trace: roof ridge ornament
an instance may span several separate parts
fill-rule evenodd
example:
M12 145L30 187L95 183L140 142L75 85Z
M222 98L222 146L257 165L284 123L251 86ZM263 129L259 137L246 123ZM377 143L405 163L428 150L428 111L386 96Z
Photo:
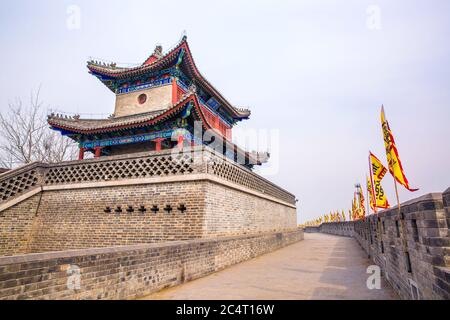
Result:
M153 52L145 61L142 65L147 65L152 64L159 60L164 56L163 53L163 48L161 44L157 44Z
M270 152L266 151L256 151L254 150L247 152L260 163L264 163L268 162L268 161L270 157Z
M183 68L183 71L193 80L197 81L197 86L200 91L205 91L209 94L216 97L217 102L230 114L230 118L233 123L249 118L251 114L250 110L246 109L239 110L230 103L200 72L196 66L188 45L186 36L184 33L180 42L174 47L165 52L160 59L155 56L159 54L158 50L149 57L140 66L128 68L124 68L120 67L112 68L97 67L96 65L88 65L89 71L108 87L112 91L116 93L118 83L122 83L128 79L133 80L149 76L154 73L159 72L170 67L174 67ZM172 73L175 75L177 70Z
M154 50L154 51L153 55L159 59L160 58L163 56L163 48L161 44L157 44Z
M180 65L182 61L184 56L185 50L186 49L182 48L181 49L179 54L178 57L176 64L176 69L179 69L179 65Z
M188 90L188 94L195 93L197 93L197 88L193 80L192 83L189 85Z

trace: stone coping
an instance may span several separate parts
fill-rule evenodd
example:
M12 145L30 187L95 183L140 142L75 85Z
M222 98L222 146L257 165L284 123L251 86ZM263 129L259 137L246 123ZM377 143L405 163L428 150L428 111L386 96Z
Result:
M292 204L269 195L237 184L217 177L210 174L191 174L187 175L177 175L160 177L133 179L129 179L108 181L92 182L43 186L37 186L5 203L0 204L0 213L5 210L17 204L38 193L46 191L71 190L81 189L96 188L139 185L154 184L179 182L198 181L207 181L215 183L271 201L277 203L296 209L296 206Z
M195 152L199 153L202 152L206 152L211 154L217 157L221 160L233 165L246 172L267 183L293 197L295 197L295 195L284 189L280 187L272 182L248 169L232 161L223 155L218 153L214 150L206 146L195 146L184 148L182 152L173 152L173 149L169 149L157 151L142 152L122 155L110 156L80 160L67 161L54 164L43 164L49 168L56 167L60 167L92 163L98 163L111 161L124 160L133 160L146 157L153 156L161 156L176 155L186 153Z
M53 184L47 184L43 181L47 170L53 168L61 168L73 166L86 165L98 163L107 163L111 161L121 161L134 160L151 157L175 156L183 154L196 153L203 155L212 155L217 159L225 162L250 175L260 181L264 192L264 184L277 190L295 201L295 195L278 186L270 181L246 168L234 162L210 148L205 146L195 146L193 147L187 147L181 152L173 152L173 149L158 151L145 152L113 156L109 156L98 158L62 162L54 164L49 164L37 162L31 163L22 167L12 170L0 175L0 182L15 177L33 169L39 170L39 184L45 187L55 185ZM20 192L17 196L6 199L0 207L0 212L5 206L9 207L8 202L16 203L14 199L24 194L29 194L30 189L25 192ZM204 169L198 170L208 173L208 161L202 161L201 165ZM173 176L185 176L197 173L191 173L181 175L177 174ZM135 181L142 181L142 178L136 178ZM279 201L288 203L286 201L279 199ZM123 179L117 179L113 181L120 181ZM291 206L296 204L290 203Z
M297 229L277 231L256 233L233 236L217 237L188 240L174 241L170 241L158 243L140 244L119 246L78 249L73 249L61 251L56 251L37 253L33 253L11 256L6 256L0 257L0 266L10 265L11 264L35 262L53 259L60 259L85 256L101 255L131 251L136 251L149 250L159 248L167 248L179 246L186 246L194 244L199 244L229 241L247 239L268 236L275 234L288 234L303 231L302 227Z
M442 200L442 193L436 192L432 192L434 193L429 193L421 196L417 198L412 199L404 202L400 204L401 207L420 202L427 201L438 201ZM388 209L380 211L380 212L387 211L395 209L398 209L398 205L395 205Z
M448 188L442 193L434 192L423 195L417 198L412 199L404 202L400 204L401 209L402 213L406 214L412 213L423 210L426 210L426 208L414 208L414 210L409 211L404 209L410 206L428 202L435 202L439 203L443 202L443 198L446 194L450 192L450 188ZM383 216L391 214L398 214L398 205L397 205L387 209L380 211L376 214L373 213L365 217L370 218L376 216ZM362 221L360 220L356 220L352 221L332 222L324 223L321 224L337 224ZM320 228L320 225L316 226L305 227L309 230L314 230L311 228ZM441 207L437 209L442 209Z
M0 181L3 181L9 178L16 176L32 169L41 167L45 167L49 164L47 164L40 162L32 162L17 168L13 169L12 169L1 174L0 175Z
M414 208L414 206L419 206L423 204L430 203L437 203L439 208L441 203L443 207L443 193L432 192L434 193L429 193L413 199L406 201L400 204L400 209L402 213L408 215L408 214L422 210L427 210L424 205L424 208ZM377 215L382 216L389 215L398 214L398 205L396 205L384 210L379 211L377 214L373 214L373 213L366 217Z

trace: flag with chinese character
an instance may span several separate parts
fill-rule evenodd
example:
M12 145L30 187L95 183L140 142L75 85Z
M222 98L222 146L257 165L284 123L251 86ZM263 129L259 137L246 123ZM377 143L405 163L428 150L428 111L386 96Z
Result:
M369 201L370 208L374 211L375 211L374 200L374 191L372 185L372 183L370 177L366 176L366 189L368 193Z
M362 188L360 184L358 184L358 189L357 187L358 192L359 204L359 218L361 218L361 219L365 217L365 203L364 205L365 199L363 193L363 192Z
M358 219L357 208L357 204L356 193L354 193L354 196L352 202L352 210L351 208L352 216L352 220L356 220Z
M419 189L414 189L410 187L407 179L404 173L392 132L390 128L384 112L384 108L382 105L381 114L381 120L383 135L385 146L387 158L388 166L390 172L397 182L401 184L410 191L416 191Z
M385 193L381 185L381 181L387 172L387 170L376 156L370 153L370 166L371 178L372 192L374 199L374 206L378 208L389 208L389 204Z

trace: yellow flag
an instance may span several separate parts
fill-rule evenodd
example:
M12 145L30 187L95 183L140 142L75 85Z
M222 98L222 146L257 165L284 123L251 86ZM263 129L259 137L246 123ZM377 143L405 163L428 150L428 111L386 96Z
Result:
M374 198L374 193L372 185L372 181L371 181L370 177L366 176L366 187L369 197L369 202L370 208L374 211L375 211Z
M362 188L360 184L358 184L358 188L359 202L359 214L360 218L364 218L365 216L365 203L364 205L365 199L363 193L363 192Z
M408 181L404 173L397 149L392 132L390 128L384 112L384 108L382 105L381 114L381 119L382 129L385 146L386 152L389 171L396 181L403 185L407 189L410 191L417 191L417 189L410 188Z
M387 172L387 170L376 156L370 153L370 168L371 176L372 194L375 200L373 205L378 208L389 208L389 204L385 193L381 185L381 181Z
M358 219L357 214L357 206L356 193L354 193L354 196L352 202L352 211L351 209L352 215L352 220L356 220Z

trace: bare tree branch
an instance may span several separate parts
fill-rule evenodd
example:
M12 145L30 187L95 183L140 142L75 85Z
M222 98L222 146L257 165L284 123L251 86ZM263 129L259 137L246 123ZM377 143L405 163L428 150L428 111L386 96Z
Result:
M35 94L31 93L29 106L24 107L21 99L16 99L14 102L9 104L7 112L0 114L0 166L9 168L35 161L49 162L50 163L75 159L76 151L76 146L73 141L50 129L46 121L46 116L42 110L42 103L40 100L40 88Z

